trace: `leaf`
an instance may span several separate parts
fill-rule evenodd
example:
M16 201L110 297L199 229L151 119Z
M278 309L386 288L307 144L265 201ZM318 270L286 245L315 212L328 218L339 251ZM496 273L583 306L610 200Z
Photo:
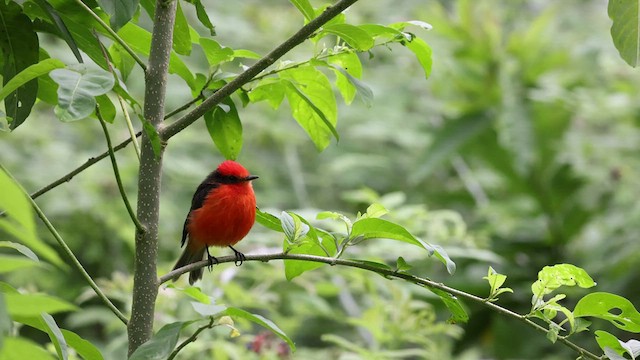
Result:
M550 293L562 286L573 286L577 285L583 288L589 288L595 286L595 283L591 277L583 269L571 264L559 264L552 266L545 266L538 274L538 280L532 284L531 288L534 298L542 298L543 295Z
M96 97L97 106L99 110L102 119L111 124L114 122L116 115L116 109L113 103L109 97L105 94Z
M116 32L133 18L133 16L138 8L139 0L97 0L100 6L110 17L110 27Z
M187 0L194 5L196 9L196 15L201 24L205 26L209 31L211 36L216 36L215 27L212 23L207 13L205 8L202 4L201 0Z
M310 227L306 224L301 221L299 216L293 213L283 211L280 216L280 220L282 228L289 243L293 244L306 235L309 231Z
M283 100L285 95L285 91L286 83L281 80L277 79L265 79L260 82L258 86L252 89L249 93L249 99L253 102L257 102L261 101L266 100L273 109L278 109Z
M612 352L619 356L620 359L626 359L622 355L626 352L632 356L632 358L637 358L639 354L638 351L638 341L632 339L625 343L617 338L613 335L605 331L601 330L597 330L595 333L597 342L601 349L607 353L606 349L609 348ZM609 354L606 355L611 359L615 358Z
M143 126L143 130L150 142L156 158L159 158L162 148L161 140L159 135L155 127L147 120L141 116L140 116Z
M269 320L259 315L250 313L244 310L237 308L233 307L229 307L223 312L229 316L242 318L248 320L269 330L275 334L288 344L292 351L295 351L295 344L276 324Z
M201 37L199 42L204 52L210 67L211 66L215 66L221 63L226 62L233 60L234 54L234 50L230 48L221 46L219 43L214 40L207 38Z
M639 10L638 0L609 0L608 5L608 14L613 22L611 29L611 34L613 42L623 60L633 67L637 67L640 57L640 33Z
M177 53L183 55L190 55L192 47L189 24L183 12L179 1L178 0L174 26L173 41L173 50Z
M304 66L284 71L279 74L281 79L286 80L285 92L294 118L305 130L315 145L317 150L321 151L328 146L332 134L338 139L335 127L337 123L337 107L333 90L329 81L323 73L311 66Z
M9 241L0 241L0 247L11 248L15 249L16 250L22 254L35 262L39 262L39 260L37 256L32 250L25 246L21 244Z
M388 211L382 204L378 203L372 203L367 209L364 215L363 216L367 218L379 218L387 214L389 212Z
M453 295L442 290L435 288L428 287L429 290L438 295L452 315L449 320L454 323L461 322L465 323L468 321L469 317L459 300Z
M41 313L41 319L45 326L45 332L47 332L56 350L59 359L68 360L68 347L65 338L57 324L52 316L46 313Z
M199 287L191 286L186 288L182 288L176 287L174 283L167 284L167 288L170 288L185 294L201 303L206 304L211 304L211 298L207 295L203 293Z
M218 149L226 159L235 160L239 154L242 148L242 126L235 104L230 98L225 98L221 104L226 105L227 109L225 109L219 105L204 115L206 126L210 136Z
M640 314L631 302L625 298L614 294L603 292L595 292L586 295L578 301L573 312L575 317L583 317L587 316L594 317L606 320L610 322L617 327L629 332L640 333Z
M105 360L97 347L90 342L84 339L75 333L68 330L62 329L62 334L63 334L68 346L72 347L84 360Z
M411 25L416 26L425 30L430 30L433 28L430 24L423 21L417 20L408 20L410 21L396 22L398 23L389 24L389 27L397 30L400 31L404 30L407 26Z
M0 210L5 211L6 217L0 217L0 227L5 233L14 237L33 251L57 266L64 268L65 264L60 258L58 254L49 246L38 238L31 205L26 195L20 186L13 181L8 174L0 170L0 188L3 192L0 198ZM19 246L14 248L19 250Z
M403 33L400 31L391 27L381 25L377 24L365 24L357 26L361 29L367 32L370 36L374 38L379 37L383 37L387 39L404 38Z
M355 88L357 90L355 94L360 96L359 97L367 107L371 107L373 104L373 93L371 89L363 82L354 77L341 67L332 66L335 70L346 78ZM350 103L345 97L345 101L348 105ZM340 92L343 93L343 98L344 96L343 91Z
M89 68L82 64L69 66L65 69L56 69L50 72L50 76L58 85L58 104L55 109L55 113L60 120L64 122L74 121L84 119L90 116L95 109L96 103L95 97L101 95L105 94L113 88L115 81L113 75L107 71L97 68Z
M488 272L488 276L482 278L487 280L490 286L490 294L488 298L490 301L497 300L497 296L503 293L508 292L514 293L511 288L501 288L506 280L507 276L502 274L497 273L490 265Z
M29 259L25 258L21 256L13 256L0 254L0 274L6 273L38 265L38 262L35 262Z
M242 49L235 49L234 52L234 58L239 58L260 59L262 56L250 50Z
M21 360L25 359L34 360L53 360L54 358L51 353L30 340L22 337L7 337L4 342L4 346L0 350L0 359L5 360Z
M4 344L4 340L5 336L11 333L13 327L13 323L11 317L9 316L4 298L4 294L0 291L0 354Z
M16 3L12 1L0 1L0 51L3 55L2 70L3 85L5 85L18 74L39 61L39 42L31 20L22 12L22 8ZM32 80L27 82L4 97L5 111L5 116L10 119L10 130L15 129L26 120L36 100L38 85L38 81Z
M431 72L432 62L432 51L429 45L421 39L417 37L413 36L411 40L403 43L410 51L412 51L418 60L422 67L425 75L425 78L429 78Z
M37 317L43 312L51 314L61 312L75 311L79 309L76 306L65 301L48 295L42 294L5 293L4 295L7 306L8 313L14 318L18 316L29 317Z
M269 213L261 211L260 209L256 209L256 221L263 226L274 231L283 232L281 221L278 217Z
M79 63L83 63L84 62L81 54L78 48L78 46L71 33L69 29L68 29L60 15L55 8L52 7L48 1L44 0L33 0L46 14L52 23L56 26L59 31L60 36L63 38Z
M366 51L372 48L375 44L373 38L364 30L356 26L348 24L329 24L324 26L322 31L320 34L320 38L325 33L333 34L338 36L353 48L359 51Z
M135 67L136 63L132 56L122 48L119 44L114 42L109 48L109 53L111 57L113 65L120 71L120 75L122 80L126 81L134 67Z
M48 73L52 70L65 67L65 64L61 61L57 59L45 59L36 64L34 64L26 68L5 83L2 89L0 89L0 100L4 99L17 89L30 81Z
M307 21L312 21L315 17L315 12L308 0L290 0L290 1L303 15Z
M396 271L398 272L402 272L410 270L413 266L407 263L404 258L400 256L397 260L396 263Z
M175 322L163 326L150 340L139 346L129 358L129 360L162 360L166 359L176 346L181 329L192 322Z
M207 304L199 302L191 302L192 306L196 312L203 316L219 316L221 312L228 308L224 305L220 304L215 304L211 303Z
M350 104L356 96L357 92L356 84L351 82L350 78L345 75L342 71L338 70L340 68L345 71L354 78L358 79L362 77L362 65L357 54L353 52L346 52L333 55L327 58L327 62L336 75L336 86L340 92L346 104Z

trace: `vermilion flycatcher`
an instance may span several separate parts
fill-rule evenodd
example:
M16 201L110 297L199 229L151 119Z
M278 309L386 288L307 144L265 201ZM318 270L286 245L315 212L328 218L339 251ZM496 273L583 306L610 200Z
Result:
M190 210L185 221L181 241L182 246L186 245L184 251L174 267L174 270L192 263L203 260L206 252L210 265L218 261L209 254L208 246L228 247L232 249L236 256L236 264L240 265L246 256L232 247L247 235L255 221L256 209L256 201L251 181L259 177L250 174L243 166L236 162L229 160L222 163L199 185L194 194ZM190 285L203 277L203 267L190 272L189 279Z

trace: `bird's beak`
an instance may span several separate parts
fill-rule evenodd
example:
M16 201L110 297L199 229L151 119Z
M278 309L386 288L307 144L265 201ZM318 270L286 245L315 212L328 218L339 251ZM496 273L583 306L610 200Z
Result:
M245 180L247 181L251 181L259 178L258 176L254 175L250 175L246 177Z

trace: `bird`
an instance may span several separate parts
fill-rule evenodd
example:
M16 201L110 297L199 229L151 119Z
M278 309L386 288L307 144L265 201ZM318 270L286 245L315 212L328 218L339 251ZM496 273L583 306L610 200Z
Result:
M245 237L252 227L255 221L256 211L256 199L251 182L259 177L252 174L240 164L232 160L225 160L215 170L211 172L197 188L193 196L191 206L184 223L181 242L181 247L186 247L172 270L203 260L206 254L210 267L217 262L216 258L210 255L209 246L230 247L235 253L237 267L245 260L245 255L237 250L233 246ZM191 285L203 277L203 267L190 272L188 281ZM177 280L179 276L172 280Z

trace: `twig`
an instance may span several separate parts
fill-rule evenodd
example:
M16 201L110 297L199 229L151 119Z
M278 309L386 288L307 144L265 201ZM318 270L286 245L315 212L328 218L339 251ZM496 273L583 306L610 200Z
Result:
M210 316L210 322L206 325L204 325L197 329L192 335L177 346L167 359L168 360L173 360L177 355L179 352L181 350L187 345L192 342L196 342L194 341L197 340L197 336L204 330L212 328L214 324L214 318Z
M32 198L28 197L29 200L32 206L41 220L56 240L62 249L72 261L72 264L81 275L82 275L105 305L127 326L128 320L119 310L107 297L98 286L87 272L64 240L51 223L43 212ZM28 194L19 182L6 170L2 164L0 164L0 169L6 173L20 188L27 196Z
M340 0L335 4L327 8L324 12L301 28L300 30L250 67L220 89L193 110L171 124L162 129L160 135L163 140L167 140L181 131L197 120L227 97L250 81L262 71L271 65L277 60L292 49L304 41L323 25L359 0Z
M522 315L488 301L482 298L425 278L418 277L407 273L384 269L369 264L364 262L303 254L296 254L274 253L276 254L245 255L245 261L256 261L267 262L271 260L295 260L317 262L332 265L338 265L362 269L374 272L387 277L399 278L412 283L429 288L438 289L458 297L467 299L490 308L497 312L519 320L523 322L537 330L546 334L549 330L541 326ZM174 270L160 277L159 284L162 284L170 280L183 274L209 265L209 260L203 260ZM599 360L600 357L577 345L564 337L558 337L558 341L575 351L584 357L595 360ZM237 261L235 256L226 256L217 258L219 264Z
M147 66L142 60L129 46L119 35L94 12L91 8L86 5L80 0L74 0L79 5L103 27L113 38L123 48L138 64L146 73Z
M139 162L140 158L140 149L136 139L137 136L133 127L130 116L126 108L126 104L123 98L118 94L116 94L121 107L130 136Z
M111 139L107 128L104 120L102 117L98 108L96 108L96 114L98 118L104 133L108 149L109 154L111 161L116 182L122 199L129 215L137 230L140 231L144 231L144 228L137 218L135 213L129 201L124 188L118 167L116 158L112 148Z

